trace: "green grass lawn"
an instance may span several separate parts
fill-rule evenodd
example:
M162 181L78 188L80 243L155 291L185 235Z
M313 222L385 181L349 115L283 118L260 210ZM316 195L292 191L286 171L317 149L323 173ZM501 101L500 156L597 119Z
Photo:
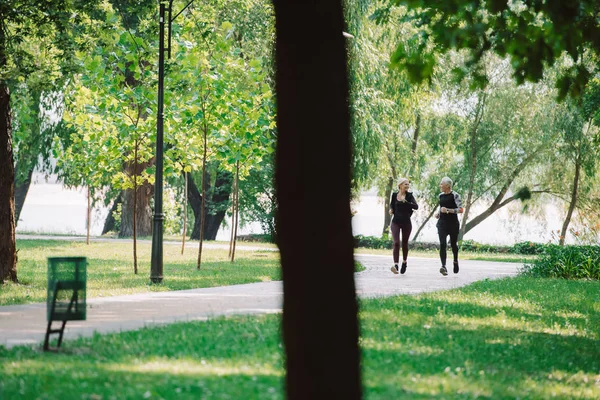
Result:
M361 344L363 355L363 384L366 399L485 398L491 399L600 398L600 281L569 281L518 277L508 279L479 282L463 288L414 296L405 296L361 301ZM279 329L279 315L222 318L201 322L179 323L162 327L64 342L61 354L43 353L39 348L19 347L7 350L0 346L0 399L128 399L151 398L178 399L283 399L283 357Z
M196 269L198 250L194 248L185 248L185 254L181 256L181 246L164 244L164 282L159 285L149 285L151 247L150 243L138 243L138 274L134 275L132 244L120 242L92 242L89 246L82 242L77 242L54 240L17 240L19 262L18 267L18 277L20 284L4 284L0 291L0 305L19 304L45 301L47 281L47 256L84 256L88 258L88 267L87 296L92 297L120 295L152 291L165 291L248 283L281 279L278 253L271 251L246 251L236 250L236 263L228 261L228 250L203 249L203 261L201 270Z
M278 252L263 250L245 251L236 249L236 261L232 264L228 259L228 250L216 249L203 249L203 261L201 270L196 269L198 249L186 247L184 255L181 255L181 246L164 244L164 282L158 286L149 284L151 247L149 243L138 243L138 274L134 275L133 268L132 244L120 242L93 242L89 245L79 241L75 242L56 240L19 240L17 244L19 258L18 269L19 284L8 283L0 287L0 305L22 304L46 301L47 271L47 256L86 256L88 260L87 297L101 297L155 291L178 290L268 281L281 279L281 273ZM365 270L360 263L356 262L356 272Z

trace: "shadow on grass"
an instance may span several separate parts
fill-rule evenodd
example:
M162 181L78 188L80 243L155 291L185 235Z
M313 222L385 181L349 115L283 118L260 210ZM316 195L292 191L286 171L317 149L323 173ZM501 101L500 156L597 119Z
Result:
M51 393L53 398L70 399L82 399L94 394L103 398L141 398L155 396L163 398L282 399L282 359L279 341L279 316L263 316L259 317L239 317L234 320L221 318L202 323L198 322L172 324L165 327L113 334L66 342L61 353L43 353L38 349L19 347L7 350L0 347L0 359L10 359L11 363L4 364L3 379L0 384L0 398L12 394L24 399L37 398L43 393Z

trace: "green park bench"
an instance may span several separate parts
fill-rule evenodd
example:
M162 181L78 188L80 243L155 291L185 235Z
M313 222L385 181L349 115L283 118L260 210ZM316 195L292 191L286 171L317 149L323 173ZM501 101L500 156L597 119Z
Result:
M86 278L87 261L86 257L48 257L47 314L48 325L45 337L44 347L44 351L49 351L49 339L51 334L59 334L57 346L54 350L58 350L62 342L65 326L68 321L79 320L86 320ZM62 322L62 326L58 329L52 329L52 321Z

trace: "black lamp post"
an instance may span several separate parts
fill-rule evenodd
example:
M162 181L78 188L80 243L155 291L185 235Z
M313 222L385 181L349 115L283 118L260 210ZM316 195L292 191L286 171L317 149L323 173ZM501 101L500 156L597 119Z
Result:
M171 27L172 21L184 11L194 0L189 1L185 7L175 16L171 18L173 0L168 0L168 10L164 1L160 1L159 8L159 57L158 90L156 153L155 195L151 263L151 272L150 279L152 283L160 283L163 279L163 228L164 224L163 201L163 176L164 154L164 54L166 50L170 58L171 48ZM165 12L168 11L168 46L165 50Z

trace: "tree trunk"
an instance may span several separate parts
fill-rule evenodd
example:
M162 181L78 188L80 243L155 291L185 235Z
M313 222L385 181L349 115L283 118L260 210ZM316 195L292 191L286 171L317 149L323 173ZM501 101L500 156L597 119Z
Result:
M412 157L406 177L411 180L414 173L415 169L417 160L417 156L418 140L420 135L421 123L421 114L419 110L417 110L417 114L416 118L415 125L411 147L411 157Z
M183 217L184 215L183 224L182 246L181 252L182 256L184 253L186 236L187 220L187 200L188 184L187 177L188 173L184 171L184 189L183 210Z
M0 284L6 281L17 282L17 262L15 226L14 180L15 176L12 143L12 138L10 100L10 93L8 87L0 79L0 161L0 196ZM6 59L4 55L4 40L3 33L0 29L0 67L6 66Z
M239 207L239 160L236 165L235 188L235 225L233 229L233 244L231 254L231 262L234 262L238 228L239 220L239 212L240 214Z
M35 119L27 136L27 142L21 145L25 150L20 153L16 161L15 172L15 222L18 226L20 216L31 182L33 173L39 159L41 147L46 146L50 147L51 142L44 140L43 136L50 128L42 132L42 123L40 114L40 110L42 91L38 89L32 90L31 94L33 101L31 108Z
M476 134L476 130L473 130L471 137L471 169L469 179L469 183L467 195L465 203L464 212L462 219L459 233L458 240L462 240L465 233L465 229L468 219L470 211L472 199L473 198L474 182L477 166L477 157Z
M137 192L135 195L133 189L127 189L122 192L122 204L121 221L119 237L133 237L133 225L134 221L133 214L133 205L136 204L136 230L138 236L147 237L152 236L152 211L150 204L153 194L153 186L147 182L145 182L137 188ZM143 171L154 163L154 160L148 162L127 166L126 171L129 176L140 176Z
M201 216L201 212L202 196L196 184L193 179L191 174L187 174L188 190L188 201L194 215L194 226L190 235L190 239L195 240L199 239L200 226L202 217Z
M207 190L210 194L207 203L207 210L216 209L206 215L206 222L204 232L206 240L215 240L216 236L225 216L227 207L224 206L229 200L231 193L231 183L232 177L231 173L222 170L218 170L214 188ZM202 196L190 173L186 181L188 182L188 200L195 217L194 224L190 239L198 240L202 218L201 217L201 212ZM207 181L210 181L209 176L207 172Z
M580 175L581 164L578 156L575 166L575 173L573 183L573 187L571 195L571 199L568 211L563 224L561 231L561 235L559 241L560 246L564 245L568 228L577 202L578 192L578 187L579 183Z
M391 197L393 190L394 180L391 176L388 180L388 183L384 199L384 208L383 206L384 214L384 223L382 233L382 237L389 233L390 226L392 217L389 212Z
M485 94L481 94L478 100L474 124L471 130L470 138L471 164L471 169L469 177L469 185L462 219L459 233L458 240L462 240L465 233L465 229L468 219L473 196L475 176L477 171L477 138L478 128L483 114L483 110L485 99Z
M137 220L138 200L137 195L138 191L137 178L138 169L137 171L138 163L138 140L136 140L134 150L134 159L133 192L133 252L134 270L134 274L138 274L137 253Z
M201 210L200 215L202 216L200 228L199 247L197 266L198 271L201 267L201 262L203 242L204 238L206 217L207 213L206 202L207 197L206 184L207 176L206 172L207 160L207 140L208 128L206 124L206 114L207 113L203 112L204 123L203 136L203 150L202 173L202 197Z
M20 218L20 215L25 202L28 191L30 187L33 173L34 169L32 168L28 173L26 179L21 183L16 186L15 191L15 221L17 225Z
M347 66L342 5L340 1L306 2L275 0L276 30L276 87L278 135L275 178L278 207L277 229L281 260L284 292L282 329L285 351L287 399L338 399L353 400L361 398L357 303L354 280L353 242L350 209L351 145L349 123ZM312 200L318 197L330 199L328 206Z
M122 193L120 193L114 201L108 214L105 220L104 226L101 234L103 235L107 233L112 231L116 231L116 227L115 223L116 223L113 213L117 211L119 204L122 204Z
M234 179L232 195L232 209L231 230L230 239L229 252L228 257L231 259L232 256L235 226L236 205L237 183L235 179Z
M417 238L425 226L435 213L437 209L437 206L433 205L435 206L432 206L431 211L426 218L419 227L413 237L412 242L415 243L417 239Z
M232 189L232 174L227 171L217 169L216 175L215 184L212 188L207 205L208 205L209 209L206 216L205 235L205 240L215 240L218 232L225 217L227 209L227 205Z
M544 144L535 149L522 161L515 168L508 177L504 184L496 196L492 204L483 212L476 217L464 224L464 235L499 209L503 207L507 204L519 198L515 195L504 201L503 200L510 187L514 181L530 162L538 156L542 150L548 144Z
M466 225L465 234L474 228L479 224L492 215L497 211L513 201L514 201L520 198L516 194L497 204L495 203L476 217L470 220ZM532 194L549 193L545 190L540 190L538 191L533 191L529 192Z
M87 188L87 212L86 219L87 219L86 223L87 227L86 244L89 245L90 241L91 218L91 191L89 185Z

